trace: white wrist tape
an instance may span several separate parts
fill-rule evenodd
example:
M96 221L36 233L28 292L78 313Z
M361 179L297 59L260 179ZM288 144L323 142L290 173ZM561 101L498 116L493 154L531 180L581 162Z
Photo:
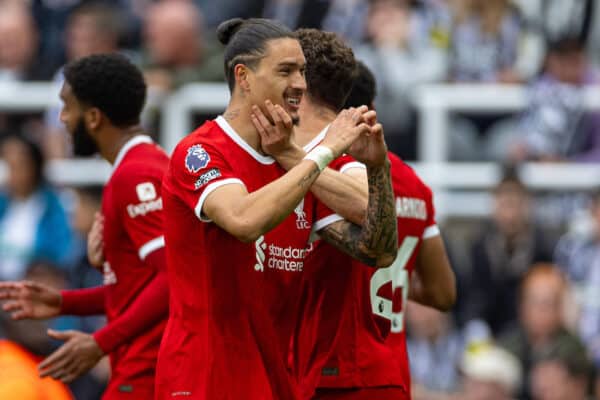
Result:
M317 165L320 171L323 171L327 166L334 158L333 153L331 149L323 145L319 145L309 152L304 158L306 160L310 160L314 161Z

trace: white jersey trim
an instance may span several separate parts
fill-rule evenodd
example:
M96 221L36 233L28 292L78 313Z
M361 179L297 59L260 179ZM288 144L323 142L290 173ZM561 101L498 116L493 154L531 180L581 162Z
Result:
M309 152L319 144L325 137L330 124L329 124L323 128L321 132L307 144L303 147L304 152Z
M426 228L423 233L422 238L423 239L427 239L440 235L440 231L439 227L435 224Z
M333 223L344 219L343 217L337 214L332 214L319 220L314 223L312 229L315 232L317 232L324 228Z
M231 184L239 184L245 187L245 185L240 179L234 178L228 178L213 183L208 185L204 190L199 198L198 202L194 210L196 215L201 221L206 222L213 222L207 218L202 215L202 208L205 201L208 195L219 187Z
M149 241L140 247L138 253L140 259L143 260L152 252L161 248L165 246L165 241L164 236L159 236Z
M134 147L140 144L145 143L153 143L153 140L149 136L145 135L136 135L130 139L122 146L117 155L113 164L112 169L111 176L122 161L128 151Z
M259 153L246 142L231 126L222 116L218 116L215 121L224 132L239 146L261 164L268 165L275 163L275 159L269 156L265 156Z
M344 173L349 170L352 169L366 169L366 165L357 161L353 161L348 163L347 163L341 167L339 171L340 173Z

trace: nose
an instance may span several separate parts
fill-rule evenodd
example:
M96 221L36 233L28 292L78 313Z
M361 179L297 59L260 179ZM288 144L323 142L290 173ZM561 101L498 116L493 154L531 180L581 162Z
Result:
M66 113L64 109L65 108L61 108L59 115L59 119L61 123L66 124Z
M295 89L300 90L304 92L307 90L307 85L306 80L303 74L299 71L298 72L294 74L294 79L291 86Z

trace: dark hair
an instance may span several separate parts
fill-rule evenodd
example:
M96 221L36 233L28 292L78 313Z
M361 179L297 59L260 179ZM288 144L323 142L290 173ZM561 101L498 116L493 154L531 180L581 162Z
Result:
M44 183L45 179L44 171L45 165L45 157L40 146L35 142L22 134L12 133L5 136L2 140L2 147L7 142L13 140L22 144L25 148L28 156L32 163L34 173L35 185L36 187Z
M305 75L307 83L307 91L309 96L316 101L337 111L343 108L356 76L356 61L351 48L345 45L341 39L334 33L321 31L314 29L298 29L296 33L302 47L307 63Z
M64 69L65 80L70 85L75 96L79 101L87 105L98 108L115 126L124 127L139 123L140 114L144 106L146 95L146 85L141 71L125 57L119 54L98 54L82 58L66 65Z
M357 75L351 90L345 103L344 108L354 107L358 107L365 104L371 108L377 94L375 77L369 68L361 61L357 61Z
M217 35L220 42L225 45L224 60L224 66L225 74L230 91L234 91L235 83L234 67L238 64L243 64L251 68L255 68L258 63L265 55L265 48L268 41L283 38L296 38L293 32L284 26L273 20L257 18L252 18L244 20L240 18L233 18L220 24L217 29Z

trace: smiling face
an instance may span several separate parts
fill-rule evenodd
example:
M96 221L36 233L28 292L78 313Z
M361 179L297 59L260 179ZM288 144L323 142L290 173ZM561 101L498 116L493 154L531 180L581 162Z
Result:
M264 106L264 102L268 99L274 104L280 104L296 124L299 119L298 109L302 98L306 90L306 82L304 76L304 71L306 62L299 42L295 39L287 38L269 40L265 47L265 54L257 64L255 68L247 68L246 82L242 86L251 104L255 104L262 108L265 115L270 116Z

